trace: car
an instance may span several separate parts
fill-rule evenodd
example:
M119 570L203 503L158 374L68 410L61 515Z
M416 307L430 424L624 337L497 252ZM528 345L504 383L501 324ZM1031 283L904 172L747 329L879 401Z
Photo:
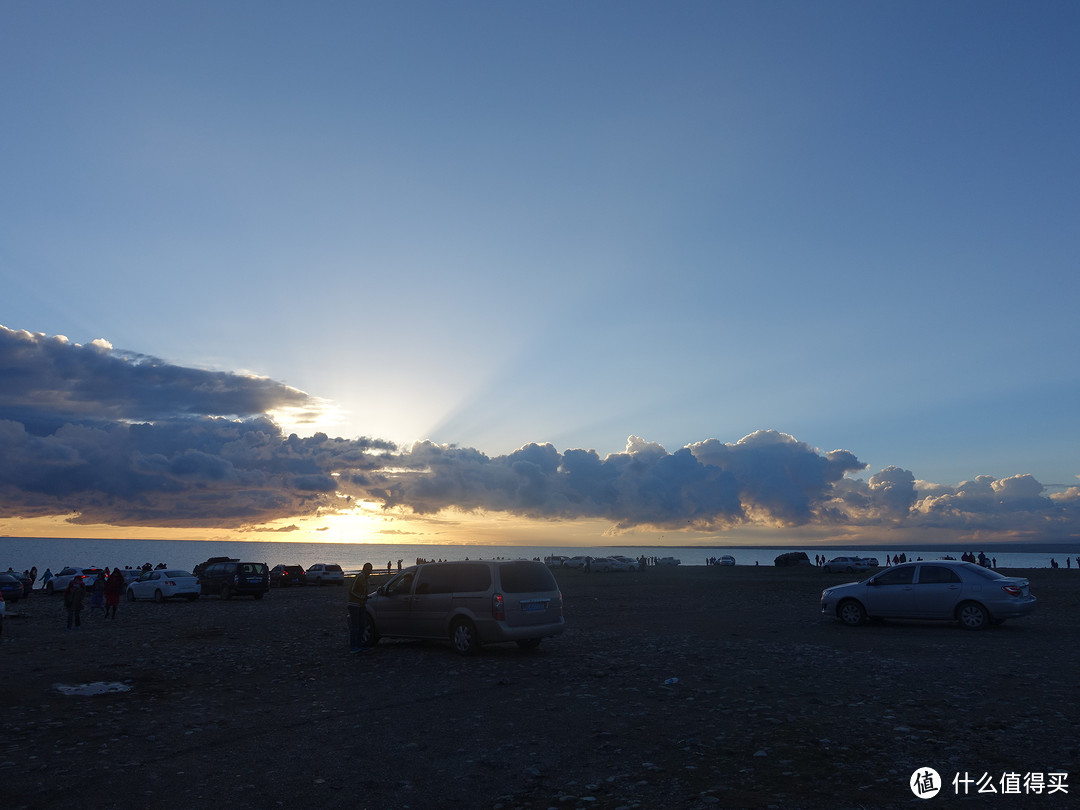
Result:
M553 574L543 562L531 560L479 560L419 564L405 569L369 596L365 606L365 624L362 634L364 646L372 646L382 637L391 637L448 640L455 651L462 655L474 655L484 643L515 642L523 649L534 649L545 638L561 634L564 629L563 598Z
M670 556L665 557L658 558L656 565L661 566L677 566L681 564L681 560Z
M1028 615L1036 608L1037 598L1030 593L1029 582L1026 578L1009 577L976 564L960 561L935 560L899 564L860 582L828 587L821 594L820 613L850 626L862 625L867 619L916 619L958 621L964 629L976 630Z
M318 586L329 584L341 586L345 581L345 576L343 570L339 564L324 564L318 563L309 566L306 572L306 581L310 584L314 584Z
M28 572L20 572L9 568L9 570L3 573L13 578L21 584L23 589L22 595L25 597L31 595L33 588L33 580Z
M824 564L823 568L830 573L852 573L866 571L871 567L868 562L862 558L856 557L841 556L836 557Z
M589 559L588 557L579 555L565 559L562 567L574 569L585 568Z
M733 555L723 555L717 559L716 564L722 566L733 566L737 564Z
M551 555L544 558L544 561L549 567L558 568L564 567L564 563L568 558L563 555Z
M139 568L126 568L122 569L119 569L123 578L125 587L126 586L139 579L143 572L143 570Z
M622 555L613 555L610 559L614 560L621 565L615 570L624 571L635 571L639 570L639 564L638 560Z
M270 585L274 587L285 587L297 585L302 585L306 583L306 573L303 567L299 565L278 565L271 569L269 574L270 580Z
M198 599L200 592L199 580L189 571L178 569L158 569L143 571L138 579L128 584L126 591L128 600L133 602L139 599L151 599L156 602L160 603L173 598L182 598L191 601Z
M83 577L85 585L89 588L99 573L104 573L103 569L96 567L88 567L84 568L68 566L64 568L44 585L46 596L64 592L72 580L77 577Z
M621 563L611 558L600 557L592 559L589 567L591 572L610 572L620 570Z
M0 593L6 601L14 603L24 596L24 592L23 583L9 573L0 573Z
M879 559L875 557L864 557L860 559L862 559L866 562L869 567L875 568L880 567Z
M204 595L219 594L224 601L238 595L249 595L258 601L269 591L269 571L266 563L256 562L243 562L239 560L228 560L208 564L199 576L200 593Z
M774 566L779 567L804 566L811 566L812 564L806 552L800 551L796 552L787 552L777 556L774 560Z
M209 566L215 563L222 562L235 562L239 560L236 558L222 556L209 557L205 562L197 564L192 570L192 573L197 577L201 576L201 573Z

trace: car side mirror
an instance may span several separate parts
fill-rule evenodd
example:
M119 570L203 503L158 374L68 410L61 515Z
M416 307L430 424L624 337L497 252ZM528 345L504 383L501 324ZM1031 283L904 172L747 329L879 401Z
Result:
M385 596L386 595L385 586L379 586L376 592L377 594L381 596Z
M867 585L872 586L877 584L877 582L876 577L871 577L873 578L868 579L866 583Z

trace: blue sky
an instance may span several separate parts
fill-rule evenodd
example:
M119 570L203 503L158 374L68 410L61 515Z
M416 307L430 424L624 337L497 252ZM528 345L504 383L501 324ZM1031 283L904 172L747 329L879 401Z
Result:
M671 452L712 439L732 445L759 431L787 434L823 454L844 449L866 467L844 473L864 480L894 465L921 482L953 487L980 477L1032 476L1050 497L1077 485L1080 389L1077 322L1079 9L1072 3L320 3L58 3L6 3L0 10L0 101L6 111L0 197L0 325L89 345L96 340L182 368L258 375L307 393L305 424L273 412L285 432L388 442L402 449L421 439L502 458L531 443L621 455L633 435Z

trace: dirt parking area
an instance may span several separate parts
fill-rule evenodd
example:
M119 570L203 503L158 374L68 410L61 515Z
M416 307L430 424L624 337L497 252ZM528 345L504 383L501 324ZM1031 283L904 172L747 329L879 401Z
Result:
M567 631L528 653L512 645L487 645L476 657L460 658L444 643L385 640L364 655L347 654L344 588L274 589L264 600L205 598L193 603L122 603L117 620L85 615L83 630L66 633L60 597L35 596L10 606L0 656L3 672L0 771L5 810L82 806L109 808L259 807L440 808L881 808L923 806L908 786L914 770L931 766L949 782L956 773L993 778L999 793L979 795L973 782L966 803L1008 808L1077 807L1080 571L1024 571L1041 603L1037 614L977 633L942 624L895 622L849 628L818 616L821 587L851 578L810 569L684 567L635 573L556 572L566 601ZM1001 776L1067 772L1068 793L1001 793ZM127 690L86 697L59 688L99 682L120 684ZM951 784L926 806L959 801Z

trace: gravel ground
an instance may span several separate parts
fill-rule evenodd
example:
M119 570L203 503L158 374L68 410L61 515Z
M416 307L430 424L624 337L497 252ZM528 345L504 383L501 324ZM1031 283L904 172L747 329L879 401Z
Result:
M344 590L330 587L275 590L262 601L208 597L195 602L122 604L116 621L86 615L82 631L65 633L61 599L37 595L10 606L2 646L0 784L5 810L82 806L101 808L188 808L213 803L228 807L471 808L881 808L923 806L907 785L914 770L931 766L945 778L946 788L926 806L961 804L1008 808L1077 807L1080 571L1024 570L1041 602L1037 614L977 633L942 624L894 622L849 629L818 615L820 588L851 578L811 569L687 567L612 574L559 573L569 629L530 653L511 645L489 645L473 658L460 658L442 643L385 640L367 654L347 655ZM1067 772L1068 793L1000 795L1003 774ZM1000 794L956 797L951 777L992 777ZM57 686L117 682L130 690L90 696L66 694Z

